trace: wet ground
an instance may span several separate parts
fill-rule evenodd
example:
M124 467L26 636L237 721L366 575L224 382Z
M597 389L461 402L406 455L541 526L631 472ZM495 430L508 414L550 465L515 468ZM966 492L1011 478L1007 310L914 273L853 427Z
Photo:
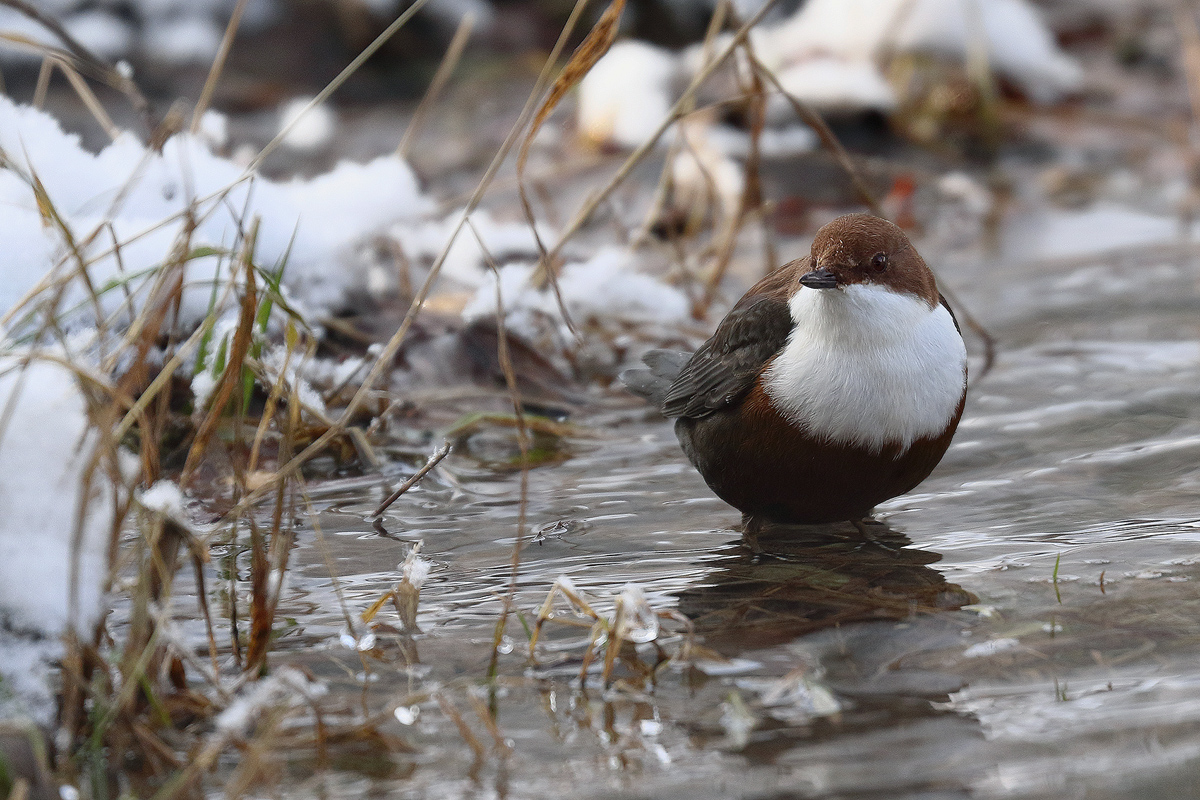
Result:
M271 662L300 664L331 684L330 718L369 719L413 749L348 748L321 771L313 754L297 753L288 767L296 794L353 792L403 797L866 797L1191 797L1200 791L1200 518L1194 503L1200 477L1200 334L1195 294L1200 262L1192 249L1167 244L1048 262L1025 253L958 259L940 273L1000 340L996 367L973 383L959 435L938 470L914 493L877 509L881 527L775 531L759 539L760 553L741 542L738 514L714 498L682 457L668 423L630 401L611 396L575 413L567 460L528 472L527 537L516 579L517 618L510 619L493 689L485 681L521 513L519 473L471 455L506 454L505 441L469 443L385 514L382 536L367 519L383 490L364 480L315 488L317 516L302 525L282 615L292 621ZM636 584L656 611L676 611L694 624L697 650L682 658L689 640L681 621L665 619L657 640L625 651L604 688L602 647L582 688L579 678L589 628L566 626L567 606L560 598L532 665L526 631L555 580L564 576L607 617L625 584ZM365 610L398 579L396 566L418 540L434 566L419 602L419 635L403 634L384 611L370 652L357 654L344 617ZM1014 239L1026 244L1076 211L1013 220ZM497 711L495 737L477 712L491 704Z

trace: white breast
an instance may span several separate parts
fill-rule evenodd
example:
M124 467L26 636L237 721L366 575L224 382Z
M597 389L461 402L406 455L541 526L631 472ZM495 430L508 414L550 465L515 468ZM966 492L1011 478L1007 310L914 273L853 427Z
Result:
M861 284L838 290L817 290L801 287L789 303L795 327L784 349L764 375L766 392L782 415L829 442L866 447L877 451L887 444L899 444L903 451L920 438L942 433L955 411L965 388L966 348L947 309L940 305L932 309L922 299L878 286Z

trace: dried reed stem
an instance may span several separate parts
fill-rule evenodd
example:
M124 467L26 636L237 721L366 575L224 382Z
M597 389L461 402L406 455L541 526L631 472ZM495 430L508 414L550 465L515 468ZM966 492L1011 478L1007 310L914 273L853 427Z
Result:
M460 60L474 27L476 16L472 13L467 13L463 17L431 82L415 111L396 149L396 156L402 159L407 158L409 148L433 104L437 100Z
M431 455L424 465L383 501L369 516L373 518L379 517L401 496L409 490L442 461L452 451L452 443L447 441Z
M194 135L199 129L202 117L209 107L217 83L225 65L235 37L248 0L238 0L227 25L217 53L212 63L200 96L194 108L190 128Z

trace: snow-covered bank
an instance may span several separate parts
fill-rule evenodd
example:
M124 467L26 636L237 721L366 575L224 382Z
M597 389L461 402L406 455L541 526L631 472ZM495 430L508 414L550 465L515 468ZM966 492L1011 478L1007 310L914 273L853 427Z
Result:
M47 722L53 710L47 666L60 652L60 637L71 631L87 639L106 611L103 589L109 573L109 548L113 543L119 487L109 469L112 465L97 452L98 442L78 380L72 370L61 363L37 359L26 365L21 358L0 358L0 408L3 412L0 434L0 493L0 688L8 698L0 703L0 717L14 710Z
M905 88L888 82L887 66L899 56L934 57L969 70L982 65L1037 103L1055 103L1080 88L1084 71L1076 61L1061 50L1037 9L1025 0L807 0L792 16L778 23L763 23L749 31L749 45L756 59L775 74L783 90L822 113L893 112L903 104ZM723 34L713 43L699 43L678 54L636 40L616 43L581 82L577 124L585 140L631 149L642 144L656 131L682 89L705 65L706 60L729 46L733 35ZM770 88L769 116L778 122L794 118L789 102ZM748 74L746 58L740 53L734 55L741 71Z
M71 246L77 247L107 315L120 309L129 290L135 307L146 300L160 267L172 261L185 262L186 282L180 322L191 327L208 313L214 279L224 279L247 231L259 221L254 260L265 269L284 267L284 286L296 299L319 312L339 303L347 290L366 283L365 268L355 268L354 247L397 221L416 219L432 211L433 203L421 193L410 167L397 157L381 157L368 164L344 163L317 178L277 182L246 173L242 167L214 152L203 138L185 134L171 137L157 153L126 133L96 155L87 151L48 114L0 98L0 149L6 161L0 171L0 199L7 211L0 219L0 238L9 243L5 280L0 289L0 311L7 312L51 272L66 280L80 267ZM77 279L58 307L58 314L81 304L86 288Z

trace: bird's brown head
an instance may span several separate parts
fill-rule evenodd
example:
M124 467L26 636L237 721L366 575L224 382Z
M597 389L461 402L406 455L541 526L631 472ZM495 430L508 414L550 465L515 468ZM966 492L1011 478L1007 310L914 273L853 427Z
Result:
M839 289L857 284L877 285L901 293L910 293L926 300L933 308L939 303L939 295L934 276L902 230L887 220L865 214L850 214L838 218L822 227L817 233L811 248L811 270L800 277L799 285L813 289Z

